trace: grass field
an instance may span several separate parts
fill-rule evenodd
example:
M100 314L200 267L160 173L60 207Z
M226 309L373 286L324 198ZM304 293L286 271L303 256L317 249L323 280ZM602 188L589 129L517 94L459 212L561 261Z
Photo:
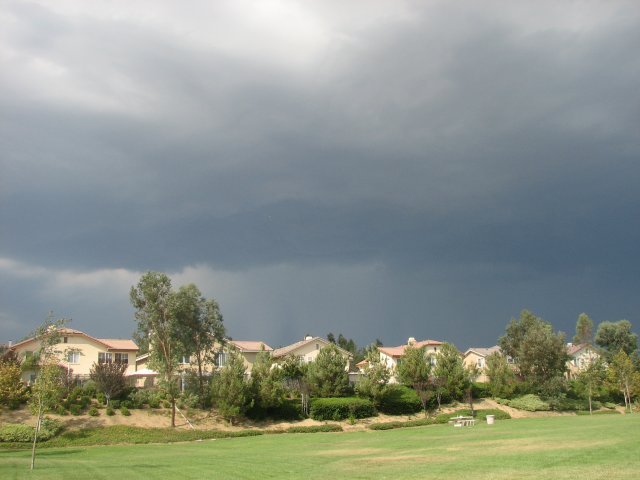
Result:
M473 479L636 479L640 477L640 415L614 416L572 416L500 421L492 426L481 424L471 428L459 428L443 425L384 431L364 431L344 433L292 434L209 440L176 444L126 445L87 447L50 448L39 450L36 472L28 472L30 451L0 450L0 478L4 480L25 478L44 479L108 479L155 478L170 479L225 478L331 478L456 479L473 476Z

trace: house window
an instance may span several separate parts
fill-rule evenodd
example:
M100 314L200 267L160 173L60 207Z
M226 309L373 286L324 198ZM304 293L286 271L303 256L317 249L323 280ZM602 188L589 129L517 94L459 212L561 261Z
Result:
M68 343L68 337L64 336L66 337L63 337L63 343L66 343L64 344Z
M127 364L128 366L128 354L126 353L115 353L115 362L118 363L123 364Z
M184 365L188 365L190 363L189 358L188 356L182 356L180 362L180 364Z
M320 348L318 343L316 343L315 346L316 350L319 350Z
M225 366L227 362L226 353L224 352L218 352L215 358L215 362L216 366L220 367L224 367Z
M436 366L437 361L436 360L435 356L430 356L430 363L432 366Z
M80 363L80 352L74 351L72 351L67 353L67 363L72 364L76 364Z
M299 355L301 356L298 356L299 363L301 364L305 363L305 359L304 355Z
M34 373L32 374L30 374L30 378L29 383L31 385L35 383L36 379L36 374Z
M478 358L477 361L477 367L479 368L483 368L484 366L484 359L482 358Z
M111 353L99 352L98 357L98 363L111 363L112 361L112 355Z

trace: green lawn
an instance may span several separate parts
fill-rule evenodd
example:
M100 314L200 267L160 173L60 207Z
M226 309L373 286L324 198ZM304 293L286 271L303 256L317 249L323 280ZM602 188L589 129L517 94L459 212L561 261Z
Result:
M343 478L417 478L458 479L462 478L485 479L638 479L640 470L640 415L576 416L499 421L493 426L481 424L471 428L455 428L447 424L395 430L342 433L292 434L209 440L188 443L153 445L46 448L39 451L36 471L31 474L28 470L30 451L0 450L0 478L4 480L21 478L82 479L86 480L146 478L179 479L212 478L328 478L336 480Z

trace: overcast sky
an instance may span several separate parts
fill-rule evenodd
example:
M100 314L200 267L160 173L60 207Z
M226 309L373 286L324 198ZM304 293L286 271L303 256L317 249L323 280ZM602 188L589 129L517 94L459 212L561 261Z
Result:
M73 320L70 326L98 337L129 337L135 328L128 292L146 270L167 271L176 287L191 282L220 303L229 335L236 339L261 340L275 347L296 341L306 334L342 333L362 346L378 338L386 345L404 344L409 336L454 342L460 348L494 345L508 321L526 307L572 336L578 314L586 311L595 321L629 319L638 332L640 303L640 8L638 1L329 1L245 0L176 2L164 1L0 0L0 341L19 340L45 319L48 311Z

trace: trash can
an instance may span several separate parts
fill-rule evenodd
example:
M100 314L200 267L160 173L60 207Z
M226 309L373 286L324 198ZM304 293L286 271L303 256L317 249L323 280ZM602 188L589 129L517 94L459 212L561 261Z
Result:
M488 415L487 414L486 419L488 425L493 425L495 420L495 415Z

